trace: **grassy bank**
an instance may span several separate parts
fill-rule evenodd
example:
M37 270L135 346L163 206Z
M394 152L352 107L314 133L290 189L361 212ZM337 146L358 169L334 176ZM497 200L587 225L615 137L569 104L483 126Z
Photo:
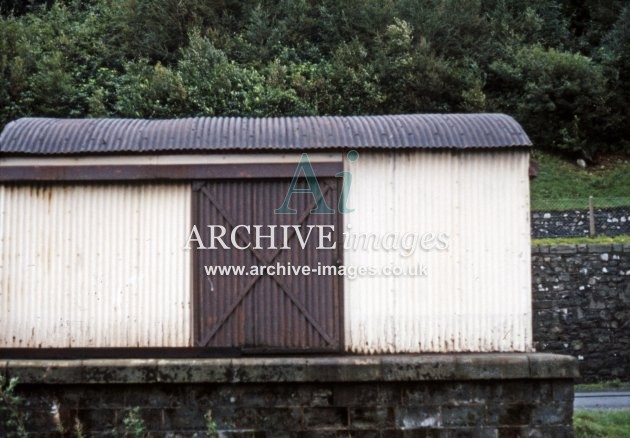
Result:
M555 210L568 209L586 209L588 205L588 197L593 195L595 207L625 206L630 205L630 156L617 156L604 159L600 165L581 168L574 162L569 162L553 155L534 150L532 154L532 160L538 164L538 176L532 180L531 185L532 210L549 209Z

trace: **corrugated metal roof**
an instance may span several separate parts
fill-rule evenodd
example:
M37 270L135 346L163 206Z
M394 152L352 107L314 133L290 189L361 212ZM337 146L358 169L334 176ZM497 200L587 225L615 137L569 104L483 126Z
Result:
M503 114L409 114L411 115L291 117L270 118L206 117L163 120L123 119L78 119L22 118L8 124L0 135L0 154L48 155L112 153L174 152L199 151L304 150L343 148L485 148L521 146L530 146L531 142L521 126L511 117Z

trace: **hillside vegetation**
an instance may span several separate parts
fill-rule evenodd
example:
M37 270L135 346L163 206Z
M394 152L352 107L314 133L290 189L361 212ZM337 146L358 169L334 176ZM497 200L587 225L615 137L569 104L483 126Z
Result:
M630 135L630 4L625 0L571 1L554 0L297 0L263 1L210 0L74 0L20 1L0 0L0 126L21 116L170 118L188 116L240 115L253 116L443 112L505 112L515 116L524 126L538 148L596 160L599 154L628 151Z

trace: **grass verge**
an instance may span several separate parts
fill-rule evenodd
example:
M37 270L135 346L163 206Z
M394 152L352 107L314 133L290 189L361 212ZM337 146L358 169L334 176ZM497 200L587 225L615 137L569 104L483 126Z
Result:
M630 244L630 235L622 235L613 237L605 236L597 236L592 238L586 237L570 237L548 238L532 239L532 245L546 245L569 244L577 245L578 244Z
M625 438L630 437L630 410L618 410L614 411L576 411L573 418L574 423L575 438L596 438L600 437L613 438Z
M574 387L576 392L593 392L605 390L630 390L630 382L623 382L619 379L614 379L612 380L594 383L580 384L576 384Z

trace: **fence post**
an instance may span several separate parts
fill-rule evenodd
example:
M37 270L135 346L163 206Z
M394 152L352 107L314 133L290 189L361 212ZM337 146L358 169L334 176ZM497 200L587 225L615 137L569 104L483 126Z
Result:
M591 237L595 237L595 220L594 213L593 200L593 196L589 196L589 236Z

